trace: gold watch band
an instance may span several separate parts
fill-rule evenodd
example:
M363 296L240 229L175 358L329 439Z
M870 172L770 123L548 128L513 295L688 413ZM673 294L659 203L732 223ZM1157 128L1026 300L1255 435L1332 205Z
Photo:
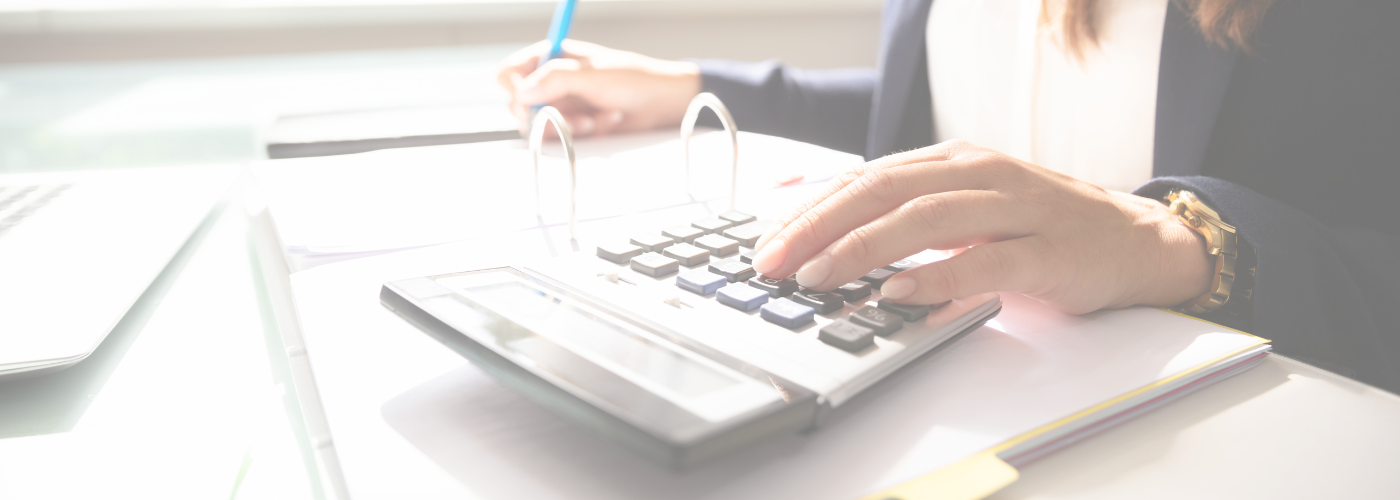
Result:
M1221 221L1219 215L1204 204L1190 191L1179 190L1168 193L1166 199L1170 204L1169 209L1189 228L1199 233L1206 239L1207 253L1216 257L1213 276L1209 290L1206 294L1180 305L1177 309L1189 314L1199 315L1209 313L1225 306L1231 298L1237 276L1236 266L1239 255L1237 234L1234 227Z

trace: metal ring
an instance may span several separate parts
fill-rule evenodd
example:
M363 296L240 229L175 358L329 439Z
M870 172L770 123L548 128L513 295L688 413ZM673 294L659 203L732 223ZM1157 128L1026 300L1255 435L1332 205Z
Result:
M576 242L575 226L576 222L576 189L577 185L576 156L573 144L571 131L559 111L551 106L545 106L537 111L532 121L530 132L530 145L534 166L535 190L537 216L543 223L539 167L539 162L542 151L543 138L547 123L553 123L558 132L565 151L565 155L569 165L570 175L569 200L569 237L571 242Z
M706 92L695 96L690 103L682 121L681 132L685 157L685 178L687 185L687 191L690 192L690 165L689 146L694 127L700 112L704 107L709 107L717 114L724 128L729 134L731 141L733 154L729 203L729 210L735 210L737 195L737 179L738 157L737 127L728 109L714 94Z

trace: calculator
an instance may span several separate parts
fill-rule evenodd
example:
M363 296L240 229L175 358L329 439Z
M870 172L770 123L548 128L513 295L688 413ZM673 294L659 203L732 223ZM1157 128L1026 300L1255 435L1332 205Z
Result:
M1000 296L988 293L935 306L898 304L882 297L877 289L891 275L921 264L906 258L827 293L801 288L794 279L760 276L750 267L755 242L773 223L734 211L662 228L639 228L634 237L604 243L568 255L510 266L396 281L385 284L380 295L383 305L540 405L681 470L772 434L812 428L828 412L944 343L983 324L1001 310Z
M381 304L535 402L580 425L597 431L679 471L774 434L814 428L827 414L891 374L988 321L1001 310L1000 296L988 293L933 306L900 304L883 298L877 290L892 275L925 263L914 256L871 271L860 279L828 292L803 289L793 278L759 276L750 265L757 241L773 223L736 210L739 146L732 116L715 95L702 93L693 98L680 127L689 179L689 140L702 107L712 109L728 133L734 151L728 212L663 227L637 227L631 235L562 256L509 266L388 282L381 288ZM576 250L574 202L577 170L570 129L559 111L547 105L537 112L529 137L535 168L537 210L539 199L539 161L547 120L558 133L571 171L568 235Z

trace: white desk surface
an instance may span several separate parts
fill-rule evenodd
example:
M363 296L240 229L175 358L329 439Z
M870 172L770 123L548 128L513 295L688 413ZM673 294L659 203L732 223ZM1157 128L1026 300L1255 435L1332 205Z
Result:
M241 207L229 208L194 253L159 304L149 305L149 318L72 431L0 439L0 498L90 498L140 494L144 498L329 498L308 480L300 420L285 411L279 352L269 345L270 320L263 315ZM1022 479L992 498L1400 498L1400 398L1280 356L1272 356L1260 366L1057 453L1022 470ZM469 382L475 369L425 337L414 340L437 353L424 361L419 384L450 386ZM350 483L377 483L354 498L396 498L395 478L390 476L350 478ZM529 405L505 391L498 400L462 404ZM404 464L446 474L423 454ZM448 477L450 481L482 480L468 476ZM527 478L498 479L502 481L540 480ZM350 441L364 436L336 436Z

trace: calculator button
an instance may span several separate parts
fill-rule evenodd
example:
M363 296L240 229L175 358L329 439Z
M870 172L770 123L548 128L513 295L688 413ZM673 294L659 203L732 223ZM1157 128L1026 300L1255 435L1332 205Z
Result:
M691 267L704 264L709 261L710 253L709 251L687 243L679 243L663 249L662 254L669 257L677 259L684 266Z
M799 287L795 279L790 277L786 278L776 278L759 275L747 281L749 285L757 289L765 291L773 298L785 297L791 295L797 291Z
M844 297L833 292L820 292L803 288L792 296L792 300L800 304L812 307L820 314L828 314L840 310L844 307Z
M893 302L886 298L881 300L877 303L879 308L888 311L893 312L899 315L907 322L911 322L919 320L927 316L929 312L929 306L925 305L912 305L900 304Z
M732 222L716 217L709 217L692 222L691 226L702 230L707 234L717 234L733 226Z
M834 291L842 296L846 302L854 303L871 295L872 286L869 282L859 280L843 285Z
M909 270L919 266L921 264L908 259L902 259L882 268L896 273Z
M631 244L636 245L642 248L647 252L660 252L665 248L675 243L675 240L669 237L653 234L634 236L630 241Z
M626 243L611 243L598 246L596 252L597 256L606 260L619 264L625 264L631 259L643 253L643 249L638 246Z
M705 231L688 225L670 227L662 232L663 235L671 238L677 243L691 243L697 238L705 234Z
M856 352L872 345L875 334L872 329L843 320L837 320L820 329L818 337L821 341L838 348L851 352Z
M630 264L631 269L640 273L653 277L662 277L677 272L679 268L679 263L677 259L666 257L657 253L649 252L631 259Z
M753 222L758 218L754 216L735 211L728 211L717 216L722 219L730 222L735 226L737 226Z
M711 273L705 270L701 269L697 270L688 271L679 275L676 279L676 285L680 288L687 290L700 295L707 295L714 293L728 282L725 277Z
M694 241L694 245L707 250L714 256L721 257L727 256L738 252L740 246L738 241L716 234L709 234L699 237Z
M757 252L756 250L750 250L741 252L739 258L741 262L748 264L752 264L753 258L756 256Z
M735 283L717 290L717 302L742 311L751 311L758 308L767 302L769 298L768 294L760 290L747 286L742 283Z
M904 321L899 315L873 306L864 306L851 314L848 319L853 323L870 328L878 335L887 336L903 327Z
M757 275L750 265L731 259L717 261L711 262L708 268L709 272L725 276L729 282L745 282Z
M787 298L778 298L760 307L760 316L765 320L786 328L795 329L813 321L815 310L811 307L799 304Z
M882 286L887 279L895 274L894 272L882 268L880 269L874 269L859 279L870 283L877 288Z
M766 229L763 225L757 224L748 224L741 226L732 228L725 230L722 234L727 237L739 241L741 245L746 248L753 248L758 239L761 237Z

